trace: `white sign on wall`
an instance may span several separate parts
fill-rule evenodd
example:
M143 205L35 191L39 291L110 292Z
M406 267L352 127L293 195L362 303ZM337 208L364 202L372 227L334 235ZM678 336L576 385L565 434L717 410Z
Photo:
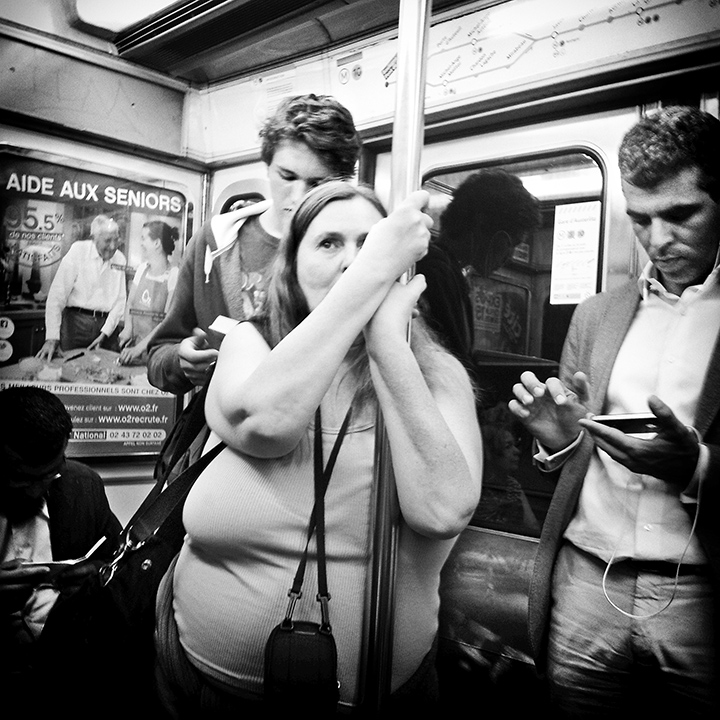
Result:
M550 303L555 305L564 304L576 304L596 292L599 254L601 201L590 201L556 206L553 236L553 248L550 293Z

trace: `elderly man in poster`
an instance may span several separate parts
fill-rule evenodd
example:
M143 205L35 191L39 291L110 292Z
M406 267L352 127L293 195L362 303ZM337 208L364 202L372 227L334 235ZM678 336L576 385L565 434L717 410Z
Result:
M99 215L92 221L90 233L92 239L74 242L61 262L48 294L46 306L46 339L36 357L51 360L59 345L62 352L79 347L93 349L101 347L117 351L117 346L113 347L114 332L123 316L126 299L125 256L118 249L120 239L118 223L107 215Z

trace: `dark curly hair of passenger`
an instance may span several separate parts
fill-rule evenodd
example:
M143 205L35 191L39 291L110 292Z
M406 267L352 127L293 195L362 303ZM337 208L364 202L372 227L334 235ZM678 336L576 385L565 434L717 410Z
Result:
M472 265L481 272L491 251L494 236L499 232L506 233L512 246L519 244L526 235L539 227L541 219L538 200L526 189L518 177L501 169L484 169L468 176L455 190L452 200L441 216L439 241L446 246L463 266Z
M54 394L40 387L28 386L15 386L0 391L0 435L5 446L17 453L22 459L36 465L53 457L59 453L70 436L73 427L72 420L62 401Z
M319 156L331 171L331 175L343 178L353 177L361 144L351 113L332 96L308 94L289 98L282 102L260 131L261 144L261 158L268 166L272 161L277 146L284 140L289 140L304 143Z
M720 201L720 121L711 115L694 107L684 106L669 106L646 116L627 132L620 146L618 156L622 179L638 188L651 189L668 178L687 168L698 167L702 174L699 186L716 202Z

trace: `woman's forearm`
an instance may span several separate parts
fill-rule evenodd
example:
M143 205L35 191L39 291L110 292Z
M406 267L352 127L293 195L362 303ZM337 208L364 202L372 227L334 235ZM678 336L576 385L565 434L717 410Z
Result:
M386 351L371 360L371 372L389 442L398 496L403 517L412 529L421 534L434 537L454 537L465 527L479 500L482 462L482 445L475 415L475 407L471 387L458 363L449 362L442 389L432 394L409 347L406 343Z

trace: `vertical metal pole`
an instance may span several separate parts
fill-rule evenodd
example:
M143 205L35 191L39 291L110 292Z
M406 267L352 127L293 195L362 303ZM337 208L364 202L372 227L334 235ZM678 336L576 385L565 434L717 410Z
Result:
M391 210L404 200L407 195L420 187L420 158L423 145L427 47L432 4L431 0L401 0L400 5L397 70L398 76L391 159Z
M392 662L395 580L398 526L398 505L388 443L382 417L377 413L374 482L375 495L371 575L367 617L368 635L365 647L363 708L371 714L379 710L390 693ZM427 37L429 33L432 0L400 0L396 103L394 119L391 164L391 211L411 192L420 188L420 156L423 144ZM415 268L409 268L405 278L411 277Z

